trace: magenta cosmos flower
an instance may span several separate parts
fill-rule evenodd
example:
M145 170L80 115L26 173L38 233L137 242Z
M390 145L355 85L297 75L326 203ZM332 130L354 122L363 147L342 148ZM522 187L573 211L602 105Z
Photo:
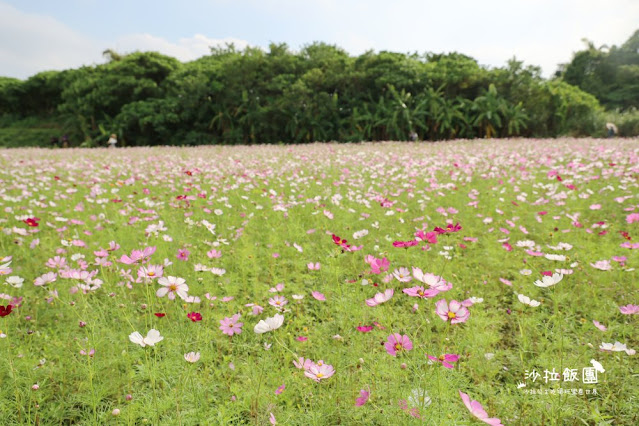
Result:
M221 326L218 328L225 334L231 336L235 334L241 334L242 330L243 323L238 322L241 316L240 314L236 314L231 317L227 317L220 321Z
M465 405L473 416L485 423L495 426L503 426L500 419L496 418L489 418L488 415L479 402L475 400L471 401L468 395L460 391L458 391Z
M403 351L410 351L413 347L412 343L407 335L403 335L403 336L398 333L395 333L388 336L387 341L384 345L387 352L392 356L397 356L397 353Z
M432 361L439 362L446 368L452 369L453 367L452 363L458 361L459 357L458 355L454 354L445 354L438 357L426 354L428 358Z
M368 400L370 396L370 392L369 392L365 390L360 390L360 395L356 400L355 406L363 406Z
M470 315L469 310L456 300L451 300L449 304L445 299L440 299L436 304L436 312L442 320L446 321L450 320L451 324L455 324L465 322L467 321Z

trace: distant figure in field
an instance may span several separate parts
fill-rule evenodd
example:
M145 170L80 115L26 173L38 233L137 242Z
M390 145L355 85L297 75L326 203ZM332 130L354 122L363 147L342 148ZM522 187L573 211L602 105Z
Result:
M418 134L416 132L412 131L409 136L410 141L412 141L414 142L418 140Z
M111 134L109 139L107 143L109 148L115 148L115 146L117 143L117 138L116 134Z
M68 147L69 145L69 139L67 134L63 135L61 140L64 147Z
M52 148L57 148L59 143L59 141L58 137L54 136L52 138L51 136L50 142L52 146Z
M607 124L606 122L607 133L607 137L609 138L613 138L618 132L618 130L616 126L612 123L608 122Z

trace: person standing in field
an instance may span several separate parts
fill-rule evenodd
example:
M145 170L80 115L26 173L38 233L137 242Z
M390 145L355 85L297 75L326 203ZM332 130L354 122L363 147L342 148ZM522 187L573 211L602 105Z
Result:
M607 136L609 138L613 138L618 132L618 130L615 124L608 122L607 124L606 122Z
M109 139L107 143L109 148L115 148L115 146L117 143L117 138L116 134L111 134Z

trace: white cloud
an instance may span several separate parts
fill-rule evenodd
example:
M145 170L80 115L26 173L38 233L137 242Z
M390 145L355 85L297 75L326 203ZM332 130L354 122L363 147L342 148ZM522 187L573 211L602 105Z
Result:
M83 36L51 17L24 13L4 3L0 3L0 60L0 75L13 77L24 78L44 70L58 70L101 61L100 43Z
M110 47L121 54L136 51L156 51L176 58L182 61L189 61L208 54L211 46L224 46L228 43L233 43L237 49L242 49L249 44L244 40L233 38L213 39L201 34L171 42L163 38L147 34L133 34L123 36L112 42L92 39L71 29L63 23L51 17L22 12L0 1L0 72L0 76L26 78L39 72L49 70L61 70L105 62L101 52Z
M235 38L229 37L222 39L213 39L201 34L197 34L192 37L186 38L182 38L176 43L170 42L163 38L154 36L149 34L133 34L118 38L115 44L114 50L120 53L126 53L138 50L141 51L156 51L166 55L174 57L181 61L190 61L209 54L211 46L218 46L222 47L228 44L233 43L236 49L240 50L244 48L248 45L247 41Z

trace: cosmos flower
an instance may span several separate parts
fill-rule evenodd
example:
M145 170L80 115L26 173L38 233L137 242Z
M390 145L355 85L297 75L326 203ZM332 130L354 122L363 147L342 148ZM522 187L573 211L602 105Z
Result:
M155 329L151 329L144 338L140 333L136 331L130 334L129 337L130 341L143 347L148 346L153 346L165 338L160 335L159 331Z
M275 330L281 327L284 321L284 316L276 313L274 317L269 317L264 320L260 320L254 327L254 332L258 334L262 334L271 331Z
M625 306L620 306L619 309L621 313L626 315L639 314L639 305L635 305L629 304Z
M219 328L223 333L231 336L235 334L241 334L242 330L243 323L238 322L241 316L240 314L236 314L231 317L227 317L219 321L221 325Z
M355 406L363 406L368 401L370 396L370 392L362 389L361 391L360 389L360 395L356 400Z
M526 296L522 294L518 294L517 296L519 301L524 304L529 306L534 307L540 306L541 303L539 301L533 300L527 296Z
M440 291L434 288L426 289L420 286L417 286L409 288L403 289L402 291L409 296L413 297L428 298L432 298L436 296Z
M171 276L166 277L162 277L158 280L158 284L164 287L157 290L156 295L159 297L163 297L168 294L168 300L174 300L176 294L181 298L185 300L188 296L188 290L189 288L184 279L182 278Z
M34 285L37 286L42 286L52 282L56 281L57 275L57 274L53 272L49 272L42 275L43 276L37 277L34 281Z
M399 281L403 283L405 283L411 281L412 279L411 275L408 269L409 268L402 267L398 269L397 269L393 272L393 276Z
M459 360L459 355L455 354L445 354L438 357L426 354L429 360L440 363L446 368L452 369L454 366L451 364Z
M543 276L542 280L535 280L534 285L544 288L556 285L558 283L563 279L563 275L561 274L555 273L551 276Z
M495 426L503 426L500 419L496 418L489 418L488 415L479 402L474 400L471 401L468 395L460 391L459 392L460 396L465 405L472 415L481 421L490 425Z
M187 362L192 363L193 363L197 362L200 358L200 353L198 352L191 352L184 354L184 358Z
M620 352L624 351L629 355L633 355L637 352L633 349L631 349L627 348L626 344L624 344L618 341L614 343L615 344L602 342L602 343L599 348L599 349L603 351L616 352Z
M392 356L397 356L397 353L404 351L410 351L413 347L412 343L407 335L400 335L399 333L395 333L387 336L387 342L384 343L384 346L388 354Z
M304 371L305 376L310 378L318 382L322 380L328 379L334 375L335 371L332 365L326 364L321 365L313 364L308 369Z
M470 315L469 310L456 300L451 300L449 304L445 299L440 299L436 304L436 312L439 317L444 321L449 321L450 319L451 324L455 324L465 322L467 321Z
M366 300L366 305L370 307L373 307L386 302L391 299L394 293L394 289L388 289L381 293L376 293L376 294L373 298L369 299Z

